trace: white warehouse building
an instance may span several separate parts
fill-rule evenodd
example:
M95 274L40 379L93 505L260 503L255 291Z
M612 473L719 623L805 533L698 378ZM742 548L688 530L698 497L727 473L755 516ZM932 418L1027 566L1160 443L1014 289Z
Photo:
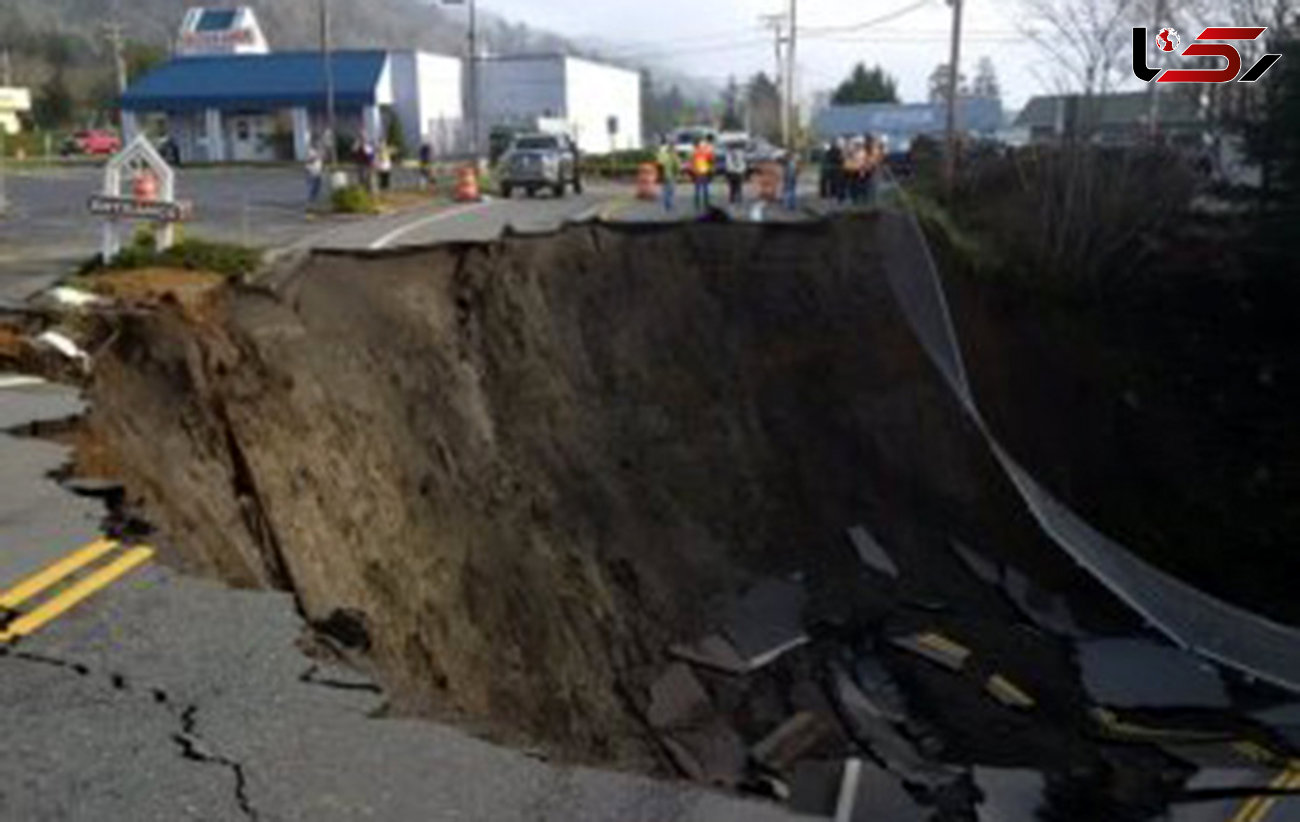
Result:
M596 153L642 148L641 97L641 79L638 72L565 55L544 55L498 56L479 58L478 71L481 134L496 126L562 130L574 137L583 152Z

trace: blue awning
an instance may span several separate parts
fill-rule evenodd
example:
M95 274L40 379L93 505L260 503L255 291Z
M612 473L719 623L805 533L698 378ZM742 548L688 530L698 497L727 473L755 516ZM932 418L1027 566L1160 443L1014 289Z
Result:
M121 98L121 108L134 111L180 111L303 106L321 108L325 107L327 86L324 56L318 52L285 52L260 55L204 56L176 58L158 67L131 85ZM331 54L336 105L352 107L376 104L378 87L388 56L386 51L341 51Z

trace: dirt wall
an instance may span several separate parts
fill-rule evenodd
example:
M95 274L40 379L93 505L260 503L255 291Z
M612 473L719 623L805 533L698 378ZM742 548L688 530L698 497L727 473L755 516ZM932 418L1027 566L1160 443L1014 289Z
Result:
M892 548L917 596L960 596L969 583L951 575L947 538L953 534L1065 581L1079 577L1043 540L898 314L881 269L877 221L896 217L861 216L799 226L571 227L559 234L373 255L316 255L272 288L231 288L199 320L167 309L125 318L95 369L93 427L114 445L132 498L158 528L157 541L178 562L237 584L291 589L308 619L323 620L341 609L362 615L371 659L403 709L452 714L583 757L635 763L646 755L628 697L658 665L667 643L698 635L726 599L762 574L803 572L817 608L833 623L867 607L853 581L860 570L843 537L846 526L865 522Z

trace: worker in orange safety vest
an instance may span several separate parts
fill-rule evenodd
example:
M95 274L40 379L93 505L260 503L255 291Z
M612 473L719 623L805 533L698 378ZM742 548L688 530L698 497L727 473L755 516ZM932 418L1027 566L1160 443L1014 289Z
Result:
M715 165L715 152L711 140L706 136L699 141L692 152L690 162L690 172L694 181L695 207L697 211L702 211L710 207L710 188Z

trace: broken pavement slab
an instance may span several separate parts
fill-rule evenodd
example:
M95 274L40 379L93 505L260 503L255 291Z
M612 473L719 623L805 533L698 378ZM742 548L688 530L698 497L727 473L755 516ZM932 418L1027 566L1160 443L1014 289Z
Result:
M895 724L904 724L908 719L907 704L901 688L896 680L876 656L862 655L853 662L853 673L855 682L875 706L883 718Z
M694 725L714 712L708 693L686 664L674 663L650 686L650 701L646 714L647 722L658 731Z
M855 685L845 671L835 667L832 674L833 695L841 718L851 738L874 754L905 781L933 788L950 780L952 776L941 767L924 759L914 744L897 731L885 717L884 712Z
M857 554L862 563L872 570L889 577L896 579L899 575L899 571L894 561L885 549L864 526L856 525L847 529L847 535Z
M1290 703L1252 713L1251 717L1264 725L1280 737L1295 750L1300 751L1300 703Z
M751 670L749 665L740 655L729 641L717 634L711 634L693 643L678 643L669 647L669 654L681 660L707 668L733 675L743 675Z
M1095 707L1089 710L1089 714L1102 734L1108 737L1131 742L1174 743L1206 743L1232 741L1235 735L1230 732L1217 730L1201 730L1170 726L1163 727L1147 722L1129 720L1106 708Z
M725 634L750 671L757 670L776 660L783 654L808 642L802 623L802 613L806 600L806 592L801 584L783 579L768 579L759 582L746 592L731 609L725 630Z
M795 812L838 822L929 822L933 811L917 803L894 775L863 759L854 758L843 762L813 760L801 762L797 765L791 784L790 808Z
M1047 632L1074 639L1086 636L1075 620L1064 597L1046 591L1039 587L1022 572L1015 568L1007 567L1005 573L1003 588L1009 599L1034 625Z
M949 544L952 549L971 573L979 580L991 586L998 587L1002 585L1002 570L999 564L972 549L957 539L950 539Z
M936 631L927 631L903 636L894 637L889 640L891 644L899 648L913 653L952 671L961 671L972 654L970 649Z
M827 717L812 711L801 711L788 719L770 733L753 747L750 757L765 767L777 772L785 772L797 761L828 739L835 736L836 730Z
M1094 703L1119 708L1202 708L1225 709L1232 706L1220 674L1212 666L1191 654L1173 647L1142 638L1083 640L1077 644L1078 656L1084 686Z
M651 686L646 718L679 769L688 777L706 783L727 786L737 785L743 776L746 757L743 741L716 711L706 690L685 663L673 663Z
M1044 805L1046 786L1046 777L1036 770L997 768L976 765L972 770L972 778L983 797L976 807L979 822L1015 822L1037 820Z
M1270 770L1285 764L1286 759L1278 753L1254 741L1246 739L1224 739L1200 742L1190 741L1175 741L1158 743L1159 747L1168 755L1202 769L1241 769Z
M1269 773L1224 769L1205 769L1194 775L1184 786L1186 794L1183 800L1175 801L1169 808L1166 818L1170 822L1288 822L1300 818L1300 770L1286 768ZM1196 798L1198 792L1217 792L1226 790L1242 792L1237 796L1220 798ZM1258 789L1268 792L1297 791L1292 795L1251 795L1249 791Z
M889 820L893 822L927 822L931 819L932 811L918 804L894 775L863 759L854 758L846 761L842 773L842 779L833 818L834 822L874 822L878 820Z

